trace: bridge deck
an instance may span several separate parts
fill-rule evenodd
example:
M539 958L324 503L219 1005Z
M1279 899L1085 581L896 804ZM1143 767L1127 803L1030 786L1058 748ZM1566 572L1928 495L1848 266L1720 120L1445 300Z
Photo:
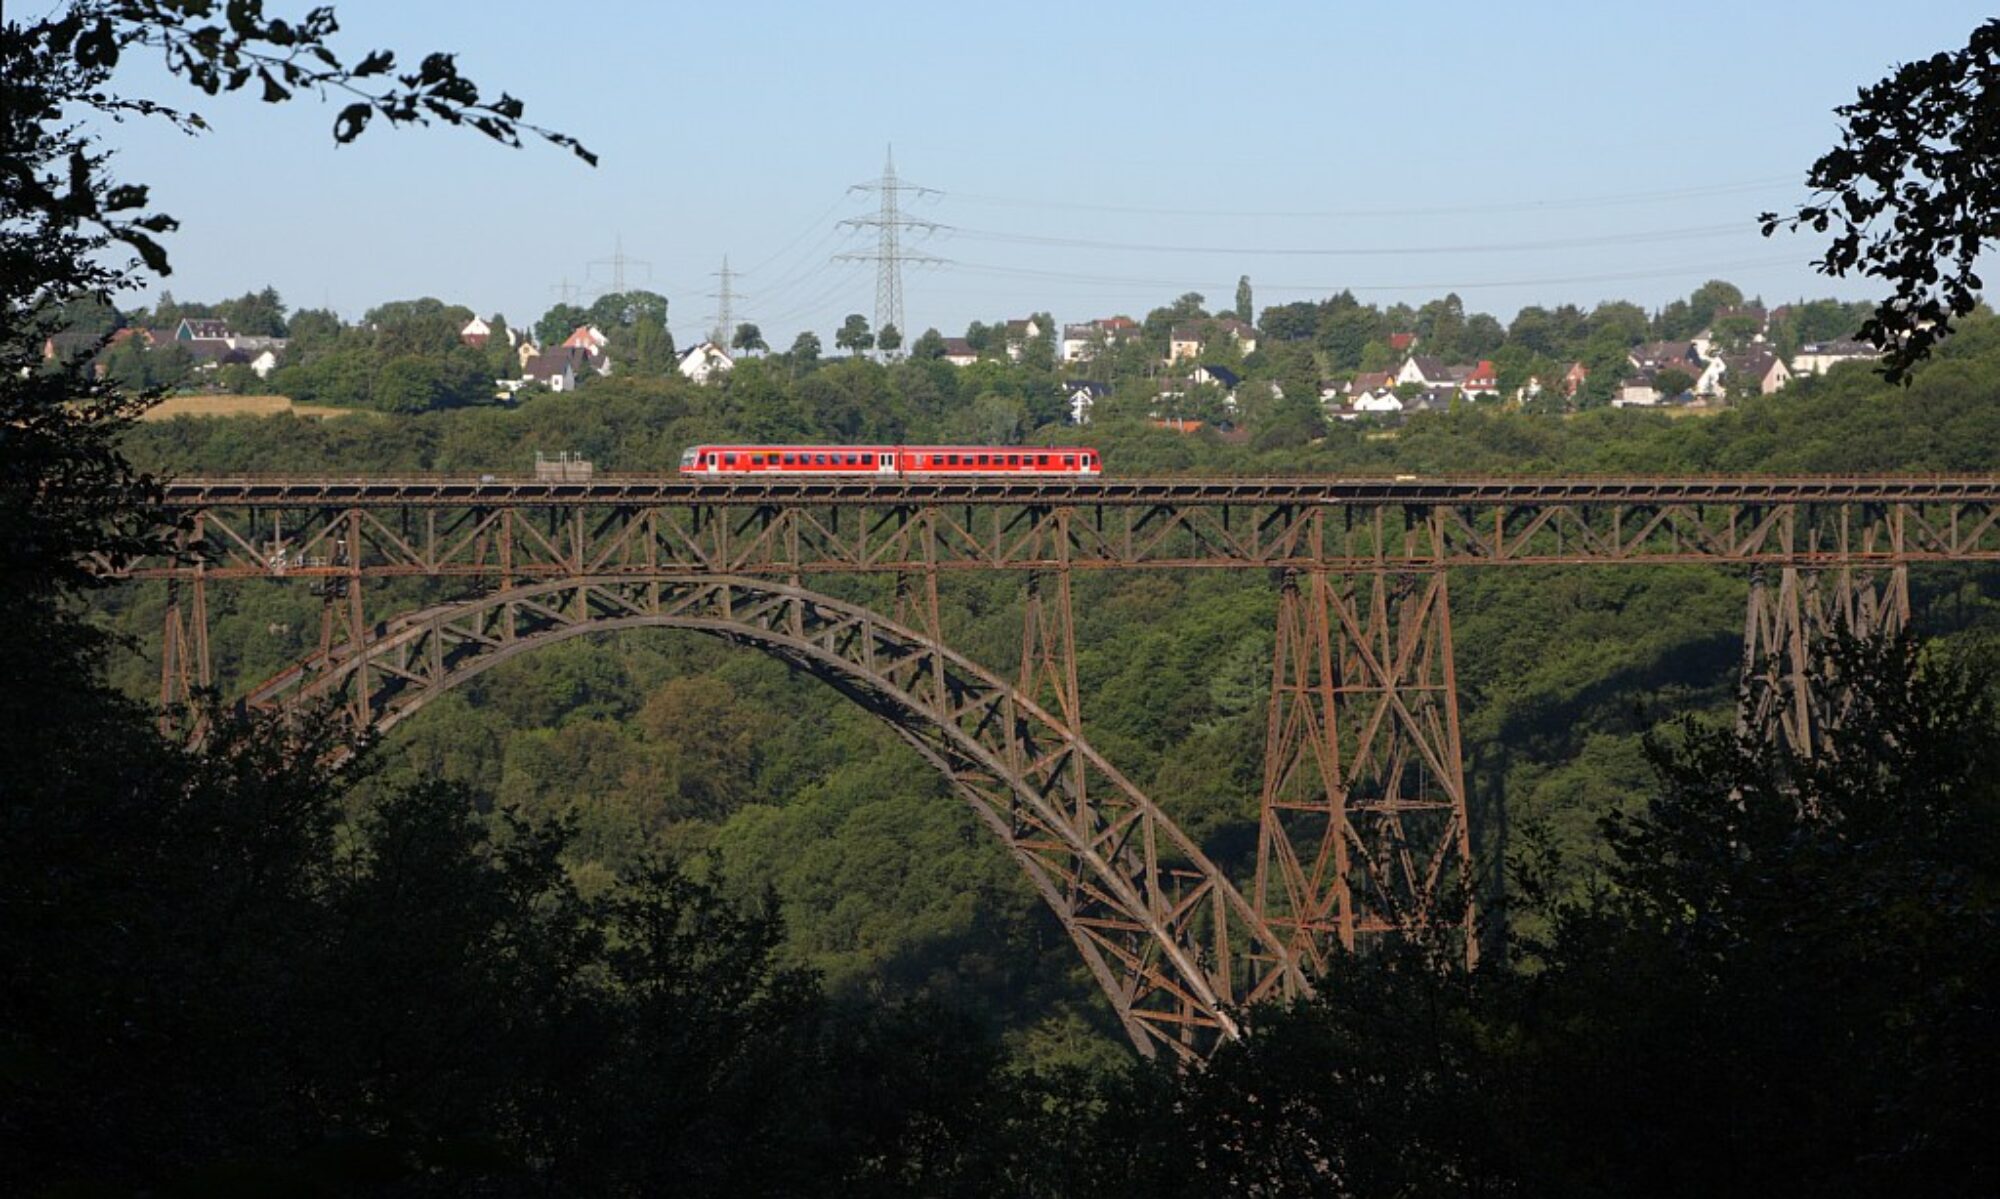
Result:
M1365 476L1094 478L953 477L949 478L753 477L723 481L664 475L613 475L582 481L440 476L311 478L256 476L181 479L166 485L166 501L171 507L288 506L504 507L554 504L567 506L823 504L827 505L964 504L1393 505L1519 504L1874 503L2000 502L2000 476L1736 476L1399 477Z

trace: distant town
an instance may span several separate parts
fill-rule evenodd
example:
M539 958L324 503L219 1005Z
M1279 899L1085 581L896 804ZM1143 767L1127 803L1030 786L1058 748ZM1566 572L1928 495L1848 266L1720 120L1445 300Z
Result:
M1194 293L1137 317L1120 314L1060 325L1046 313L971 325L956 337L929 328L905 345L900 332L852 313L833 337L846 357L887 367L1002 368L1019 372L1052 416L1079 427L1113 414L1187 431L1253 425L1276 406L1323 421L1395 423L1412 414L1475 404L1557 413L1594 407L1706 409L1780 391L1795 379L1874 359L1876 350L1853 336L1869 309L1828 299L1768 307L1718 280L1654 313L1626 302L1524 309L1506 326L1487 313L1467 313L1455 294L1414 308L1364 306L1348 294L1255 310L1245 277L1233 308L1211 313ZM274 289L228 301L185 305L164 294L158 307L127 312L81 304L69 329L46 340L42 357L53 366L88 357L98 375L161 391L281 395L306 404L406 412L486 404L512 405L538 393L576 393L607 377L676 378L697 386L723 386L742 362L753 359L795 377L822 366L823 343L809 330L776 352L752 321L677 348L667 330L668 298L646 290L603 294L588 307L559 303L528 327L431 298L382 304L351 325L322 310L287 312Z

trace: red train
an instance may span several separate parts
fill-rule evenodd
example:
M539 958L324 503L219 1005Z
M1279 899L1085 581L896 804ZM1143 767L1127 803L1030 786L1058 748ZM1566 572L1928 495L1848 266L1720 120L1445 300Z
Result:
M1101 455L1089 447L905 446L881 445L730 445L707 444L690 447L682 455L680 472L692 475L732 475L773 473L901 476L962 475L1045 475L1095 476L1101 474Z

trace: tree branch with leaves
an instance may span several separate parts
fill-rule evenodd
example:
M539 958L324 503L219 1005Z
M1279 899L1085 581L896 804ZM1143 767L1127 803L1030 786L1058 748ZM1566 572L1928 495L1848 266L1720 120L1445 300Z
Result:
M1844 123L1840 144L1816 161L1806 179L1815 196L1791 214L1763 213L1760 219L1766 237L1782 227L1835 235L1817 268L1830 276L1864 275L1888 281L1894 287L1859 333L1884 351L1884 374L1901 382L1979 301L1978 257L2000 236L2000 18L1977 27L1965 47L1902 66L1884 80L1862 89L1856 101L1835 110Z

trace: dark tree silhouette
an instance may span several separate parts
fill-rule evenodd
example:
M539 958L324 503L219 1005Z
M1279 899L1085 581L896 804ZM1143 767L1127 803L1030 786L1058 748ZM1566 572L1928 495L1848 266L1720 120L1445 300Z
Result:
M1856 273L1884 280L1894 288L1859 332L1884 350L1884 374L1902 381L1977 303L1982 281L1973 270L1980 253L2000 235L2000 18L1977 27L1966 46L1905 65L1884 80L1861 89L1856 101L1835 111L1844 123L1840 144L1816 161L1806 179L1815 197L1789 214L1766 213L1761 216L1765 236L1782 227L1835 234L1818 268L1833 277Z

